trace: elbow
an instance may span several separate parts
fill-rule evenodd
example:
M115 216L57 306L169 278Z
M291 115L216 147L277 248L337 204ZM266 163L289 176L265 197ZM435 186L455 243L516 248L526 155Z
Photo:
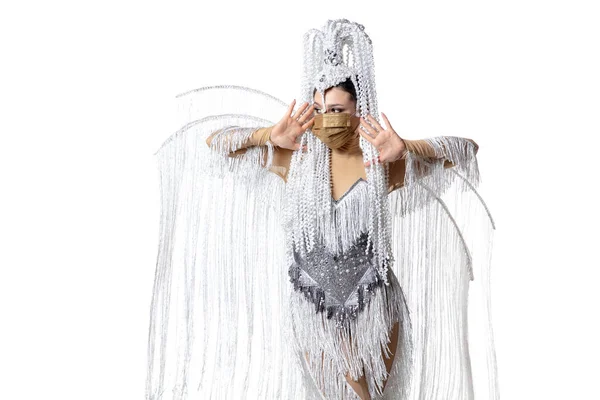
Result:
M447 168L451 168L456 166L456 164L455 164L449 160L444 160L444 166L445 170Z
M220 132L220 130L216 130L218 131L213 132L207 137L206 142L207 146L210 147L211 147L211 144L216 134Z
M474 145L474 154L476 155L478 151L479 147L479 146L475 141L471 139L466 139Z

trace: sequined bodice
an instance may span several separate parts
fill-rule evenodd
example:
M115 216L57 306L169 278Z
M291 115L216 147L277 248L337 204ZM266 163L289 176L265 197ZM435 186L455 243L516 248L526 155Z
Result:
M289 269L290 280L294 285L294 289L303 292L308 301L313 302L317 311L327 311L327 318L335 318L338 326L343 326L348 319L356 318L358 312L362 311L375 287L382 285L382 280L373 264L372 245L367 249L367 234L363 233L351 248L347 251L337 255L332 253L323 245L318 246L301 259L296 252L294 262Z

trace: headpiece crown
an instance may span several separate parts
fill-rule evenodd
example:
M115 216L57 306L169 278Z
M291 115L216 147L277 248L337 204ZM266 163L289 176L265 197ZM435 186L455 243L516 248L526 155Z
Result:
M372 41L364 31L364 26L346 19L328 20L322 30L312 29L305 34L304 41L304 75L302 92L305 97L304 101L312 101L313 93L315 89L323 94L329 88L337 85L347 79L351 79L357 91L357 111L361 116L368 113L376 114L376 94L374 80L374 67L372 45Z

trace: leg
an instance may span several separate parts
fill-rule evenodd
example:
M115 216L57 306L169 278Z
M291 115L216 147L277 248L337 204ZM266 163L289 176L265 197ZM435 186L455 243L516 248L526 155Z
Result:
M321 381L317 381L313 374L310 370L310 367L309 370L309 374L312 376L316 386L319 390L320 394L325 398L325 395L323 391L323 382ZM311 366L310 359L308 352L304 352L304 357L308 366ZM325 353L321 352L321 369L323 368L324 360L324 354Z
M371 398L364 370L364 365L363 367L362 374L357 381L353 380L350 373L345 374L345 379L352 388L357 395L363 400L371 400ZM352 340L352 335L353 334L349 333L349 337L350 343ZM348 351L346 348L344 351Z
M388 375L389 376L394 361L396 349L398 344L399 332L399 321L394 324L390 337L390 342L389 346L390 352L390 358L386 358L382 350L382 354ZM383 386L382 391L384 390L387 382L387 378L383 382Z
M394 324L389 336L390 336L390 342L388 346L390 355L389 359L385 356L382 348L382 354L388 375L391 371L395 357L399 338L399 321ZM346 374L345 377L348 383L356 393L362 400L371 400L367 381L364 372L364 366L363 369L363 375L356 381L351 378L350 374ZM387 378L383 382L382 392L384 391L387 383ZM308 353L305 353L305 359L310 365ZM321 365L324 363L324 355L322 352ZM317 382L318 387L319 386L323 385L323 382Z
M356 393L362 400L371 400L370 394L368 389L368 385L365 376L364 371L363 367L363 374L358 381L353 381L349 374L345 375L346 380Z
M364 367L363 369L363 374L358 381L353 381L349 374L345 375L346 380L359 397L363 400L372 400L369 393L368 386L364 373ZM305 353L304 355L307 362L310 366L310 361L308 353ZM318 387L322 387L323 382L316 382ZM322 353L321 362L321 366L324 361L324 354ZM320 393L324 395L322 391Z
M396 348L398 344L399 334L399 322L396 322L394 325L390 334L390 341L389 345L390 355L389 359L386 357L382 348L382 354L388 375L390 374L393 364L395 356ZM362 400L370 400L371 398L369 393L367 381L366 381L363 367L363 374L358 381L351 380L350 374L346 375L346 379L350 385ZM383 382L382 393L385 389L387 378Z

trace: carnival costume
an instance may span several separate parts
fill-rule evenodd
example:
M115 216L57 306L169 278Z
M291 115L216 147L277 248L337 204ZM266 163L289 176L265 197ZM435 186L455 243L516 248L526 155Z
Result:
M403 139L407 147L400 167L391 171L388 163L375 163L337 200L331 196L331 149L342 144L349 127L348 117L321 115L299 139L301 149L293 151L288 169L274 163L275 146L268 140L271 128L288 107L283 101L258 90L236 86L216 86L197 89L177 96L182 100L182 126L157 151L161 193L159 244L151 309L146 399L359 399L345 378L348 373L355 381L364 373L373 399L499 399L490 307L490 266L494 222L477 189L480 180L476 154L479 148L473 140L454 136L442 136L420 140ZM311 29L304 37L304 70L300 101L312 103L315 89L325 98L325 91L350 78L357 92L357 116L378 115L372 44L362 25L346 20L329 20L322 30ZM359 144L365 162L378 158L378 150L361 135ZM393 350L387 346L395 323L399 324L398 344ZM383 360L391 350L395 356L389 377ZM239 148L258 132L262 145ZM391 174L402 174L401 184L390 186ZM476 297L468 301L471 282L477 282ZM479 347L471 354L471 342Z

